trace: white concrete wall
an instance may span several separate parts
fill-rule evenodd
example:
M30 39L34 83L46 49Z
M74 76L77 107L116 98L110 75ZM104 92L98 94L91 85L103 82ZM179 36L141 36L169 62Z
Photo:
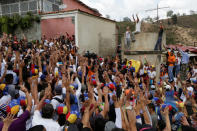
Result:
M78 12L76 18L77 18L76 27L77 28L76 33L77 41L79 46L79 50L80 54L81 52L89 50L90 52L94 52L98 54L103 56L114 55L116 47L115 37L116 29L116 23L111 21L106 20L93 16L86 14L82 12Z
M135 42L131 42L131 48L129 49L131 51L153 51L157 41L158 37L158 33L146 33L142 32L140 33L135 35L136 40ZM166 35L164 32L162 40L162 45L166 45ZM125 43L125 39L124 38L122 43ZM126 47L123 49L129 50L127 48ZM123 45L125 46L125 44ZM162 47L163 49L163 46Z

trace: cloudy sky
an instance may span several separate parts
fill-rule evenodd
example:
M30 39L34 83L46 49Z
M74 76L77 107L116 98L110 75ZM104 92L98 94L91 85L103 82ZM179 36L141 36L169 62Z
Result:
M146 10L156 8L158 3L159 5L159 7L171 7L168 9L163 9L159 11L159 17L162 18L166 17L166 13L168 10L172 10L177 13L178 11L181 15L182 14L184 13L189 14L190 10L192 10L197 11L197 0L80 0L89 6L93 8L94 8L98 9L103 16L109 15L111 19L114 19L118 21L123 19L125 17L131 17L133 13L136 14L136 13L140 15L138 16L145 18L148 16L152 17L152 18L156 17L156 11L148 12L144 11Z

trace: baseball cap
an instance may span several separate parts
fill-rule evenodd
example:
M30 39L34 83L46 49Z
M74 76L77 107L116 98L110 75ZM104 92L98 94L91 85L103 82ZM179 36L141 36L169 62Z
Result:
M105 131L110 131L116 127L114 122L110 121L108 121L105 125Z
M108 88L109 86L109 89L113 91L115 89L115 85L113 83L109 83Z
M51 100L47 99L45 99L44 102L44 104L50 104L51 102Z
M66 120L70 123L72 124L76 122L75 121L77 120L77 115L76 114L72 114L69 112L66 116Z
M9 104L7 107L6 112L9 113L16 115L19 111L20 107L19 105L19 101L15 99L13 99Z
M75 89L78 89L78 84L76 83L71 84L73 85Z
M193 92L193 88L192 87L188 87L187 90L191 92Z
M171 89L171 86L169 85L164 86L167 88L165 89Z
M55 93L60 94L62 93L62 89L61 85L57 85L55 88Z
M0 90L4 91L3 90L5 89L6 85L7 84L0 84Z
M8 88L8 92L12 98L12 99L15 98L16 95L19 94L19 90L15 89L15 86L13 85L9 85Z
M197 80L195 80L191 81L195 84L197 84Z
M180 102L176 102L177 105L182 108L184 107L184 102L178 101Z
M155 85L151 85L151 89L155 89L156 88Z
M18 99L21 106L23 106L27 105L27 100L25 96L20 96Z
M63 114L67 114L68 110L66 105L65 107L65 104L61 104L57 106L56 109L56 110L58 114L59 115Z

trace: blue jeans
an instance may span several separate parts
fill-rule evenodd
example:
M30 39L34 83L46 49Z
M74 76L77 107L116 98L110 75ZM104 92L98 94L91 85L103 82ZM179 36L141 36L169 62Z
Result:
M161 52L162 48L162 37L161 35L158 39L156 44L154 50L160 50Z
M174 80L173 70L174 66L168 66L168 70L169 80L172 81Z
M180 65L176 65L175 68L175 70L176 68L175 73L176 78L177 76L180 72Z

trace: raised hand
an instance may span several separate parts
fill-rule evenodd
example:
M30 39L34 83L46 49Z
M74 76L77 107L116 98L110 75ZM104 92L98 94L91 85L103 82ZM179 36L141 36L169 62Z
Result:
M7 131L9 127L12 123L12 122L16 120L15 118L14 120L14 116L16 116L10 113L9 112L6 118L1 118L3 121L3 125L4 123L2 131Z
M108 87L105 86L103 89L103 93L104 95L108 95L109 90Z
M189 126L189 124L185 116L184 116L182 117L181 118L181 124L185 126Z
M21 88L19 89L25 93L29 92L28 91L23 85L20 85Z

